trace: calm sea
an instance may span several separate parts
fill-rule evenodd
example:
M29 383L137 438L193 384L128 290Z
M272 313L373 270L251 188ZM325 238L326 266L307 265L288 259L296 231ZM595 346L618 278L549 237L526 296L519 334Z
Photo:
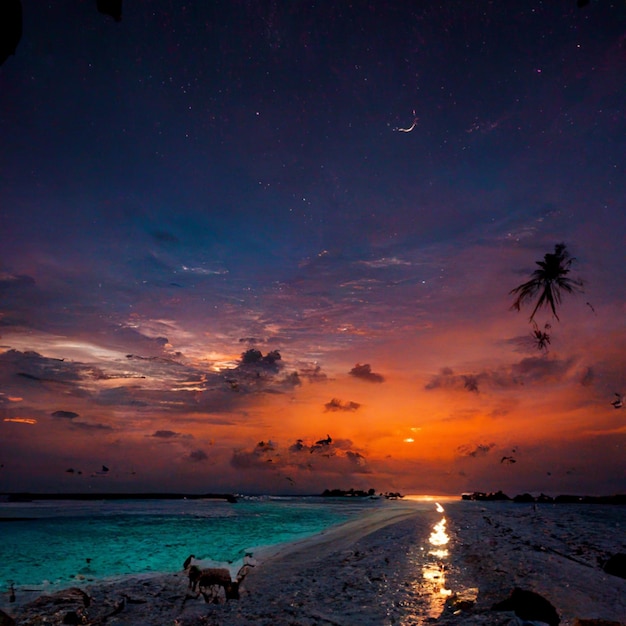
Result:
M214 500L37 501L24 503L0 502L0 578L0 594L11 587L44 590L70 586L121 575L179 571L188 555L193 554L199 559L235 563L242 560L247 551L309 536L349 519L365 509L385 505L384 501L349 499L265 497L241 500L235 504Z

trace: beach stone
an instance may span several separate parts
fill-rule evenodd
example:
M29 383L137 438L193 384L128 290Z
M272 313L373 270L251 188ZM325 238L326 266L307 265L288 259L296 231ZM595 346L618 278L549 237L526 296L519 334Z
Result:
M473 608L476 602L479 592L479 588L469 588L457 592L452 595L447 602L447 608L455 612L460 611L468 611Z
M626 553L616 553L609 558L605 563L603 567L604 572L622 578L626 579Z
M624 626L626 622L621 622L609 620L599 619L594 619L576 618L574 622L573 626Z
M68 611L63 618L63 624L72 625L77 625L82 623L82 617L75 611Z
M16 621L10 616L4 612L5 611L0 610L0 626L14 626L16 625Z
M91 605L91 597L81 589L74 587L49 595L44 595L25 605L19 622L20 626L35 626L41 624L41 614L54 616L54 624L78 624L83 623L82 617L85 613L85 609ZM80 621L70 621L76 618Z
M493 605L491 610L500 611L512 611L521 619L525 621L538 622L542 622L552 626L558 626L560 619L554 606L544 597L537 593L516 587L512 591L508 598Z

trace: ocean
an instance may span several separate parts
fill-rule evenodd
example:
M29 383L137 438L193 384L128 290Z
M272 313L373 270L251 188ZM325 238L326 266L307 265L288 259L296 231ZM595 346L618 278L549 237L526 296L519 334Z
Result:
M194 554L196 558L221 563L241 563L246 553L262 546L269 546L310 536L385 502L357 498L269 497L242 498L235 504L213 499L57 501L41 500L30 502L0 502L0 593L5 594L13 585L15 589L48 591L125 575L180 571L187 556Z

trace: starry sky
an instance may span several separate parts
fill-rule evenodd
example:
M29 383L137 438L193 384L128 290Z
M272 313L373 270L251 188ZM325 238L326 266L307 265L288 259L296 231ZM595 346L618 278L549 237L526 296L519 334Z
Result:
M312 493L335 487L438 494L484 491L609 494L626 491L626 408L616 408L626 389L625 233L626 227L626 3L596 0L580 8L574 0L341 2L292 0L125 1L120 23L96 11L95 0L23 1L23 38L0 70L0 491L140 491ZM511 293L561 241L573 258L570 277L583 281L584 293L564 294L556 318L544 307L530 324L531 304L513 311ZM547 332L551 343L538 346L533 331Z

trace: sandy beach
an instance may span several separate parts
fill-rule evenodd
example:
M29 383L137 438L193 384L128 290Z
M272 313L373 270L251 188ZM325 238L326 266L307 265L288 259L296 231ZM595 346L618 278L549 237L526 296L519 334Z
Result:
M432 511L417 510L410 502L399 501L374 510L312 538L254 553L255 564L241 582L239 599L227 601L221 592L215 602L206 602L202 595L190 591L184 570L174 574L135 577L64 591L25 602L23 598L9 604L3 596L2 607L8 615L0 624L40 625L45 624L140 625L144 626L243 625L407 625L428 623L492 625L519 624L524 620L549 623L550 617L517 614L506 604L514 588L538 594L555 609L560 624L586 626L626 625L626 579L603 572L602 565L610 555L626 552L626 509L593 507L593 514L581 516L574 507L470 502L448 502L443 512L433 507Z

